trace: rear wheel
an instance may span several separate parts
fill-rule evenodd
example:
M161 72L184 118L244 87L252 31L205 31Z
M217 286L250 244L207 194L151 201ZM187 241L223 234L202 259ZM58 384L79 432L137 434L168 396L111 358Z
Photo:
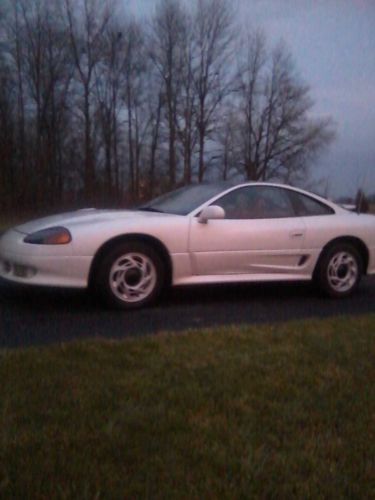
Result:
M362 273L362 261L358 252L354 246L344 243L337 243L326 250L322 256L318 266L317 279L321 289L328 295L334 297L343 297L351 294L357 286L360 280Z
M158 253L150 246L141 242L125 242L117 245L105 255L98 268L95 283L96 290L109 306L125 309L133 309L148 305L155 301L159 295L164 285L164 279L165 275L163 263Z

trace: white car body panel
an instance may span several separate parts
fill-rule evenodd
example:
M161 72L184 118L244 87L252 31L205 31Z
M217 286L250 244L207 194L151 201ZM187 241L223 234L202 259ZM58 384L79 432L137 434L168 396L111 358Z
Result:
M191 253L194 273L198 275L227 274L269 274L274 272L282 274L283 270L291 272L297 269L301 254L305 229L301 218L292 218L288 219L278 219L238 220L234 221L227 219L210 221L206 224L200 224L196 219L192 221L190 231L190 241L189 252Z
M86 287L88 283L89 273L92 261L96 253L105 242L124 234L145 235L153 237L161 242L169 251L172 259L174 271L173 275L177 280L181 274L185 276L191 273L190 259L187 252L189 227L190 221L188 217L144 212L122 211L99 211L95 216L92 210L84 214L79 210L77 213L49 217L21 225L16 228L5 233L0 241L0 258L21 265L29 265L38 269L38 275L27 279L27 283L58 286ZM66 227L72 235L72 242L67 245L28 245L23 243L24 236L46 227L60 226ZM21 282L26 280L14 276L14 281ZM0 271L0 276L10 278Z
M330 216L320 216L304 217L306 228L306 233L304 243L304 247L309 254L318 258L322 248L335 239L345 237L356 238L365 243L369 253L369 261L367 274L375 274L375 216L366 214L359 214L345 211L334 214L334 225Z
M370 259L366 274L375 274L375 216L349 212L333 203L299 189L265 183L261 184L243 184L226 190L208 200L187 215L178 215L126 210L81 210L37 220L19 226L6 232L0 239L0 276L13 281L32 284L71 287L87 287L91 265L95 256L103 245L115 238L132 235L152 238L161 243L169 254L172 265L172 285L230 282L286 280L310 280L323 247L337 238L348 237L360 239L368 249ZM299 192L320 201L331 208L335 213L331 215L266 219L246 219L238 220L228 219L210 220L205 224L199 223L197 216L204 207L212 204L224 194L247 185L258 185L274 186ZM40 230L58 226L62 226L69 230L72 236L71 243L63 245L50 245L28 244L23 241L25 236ZM36 274L25 276L19 275L15 272L7 272L8 263L12 266L24 266L28 270L36 270Z

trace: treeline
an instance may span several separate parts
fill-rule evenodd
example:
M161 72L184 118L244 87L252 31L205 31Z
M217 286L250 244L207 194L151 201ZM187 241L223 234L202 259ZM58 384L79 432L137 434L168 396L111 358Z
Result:
M10 0L1 3L0 11L0 210L29 209L69 205L124 204L152 196L169 188L210 179L227 179L233 176L254 180L280 180L292 182L306 173L306 169L317 153L332 140L333 134L330 120L313 118L309 87L300 80L288 50L282 45L269 49L262 33L243 33L228 1L223 0L196 0L188 7L179 0L161 0L148 20L127 17L118 2L98 0Z

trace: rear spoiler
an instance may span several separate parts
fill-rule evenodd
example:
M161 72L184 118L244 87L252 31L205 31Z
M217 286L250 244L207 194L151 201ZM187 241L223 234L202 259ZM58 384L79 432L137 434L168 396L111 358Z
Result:
M357 210L357 206L354 204L341 204L340 206L345 209L349 211L356 212Z

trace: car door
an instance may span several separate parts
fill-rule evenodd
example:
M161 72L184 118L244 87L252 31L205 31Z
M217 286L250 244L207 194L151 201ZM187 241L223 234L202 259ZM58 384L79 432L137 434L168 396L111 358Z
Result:
M192 218L189 239L189 247L194 275L260 274L273 275L298 274L298 270L302 252L305 229L302 218L296 216L289 198L285 190L278 187L260 186L245 186L237 188L224 195L211 204L221 206L225 212L225 219L210 220L205 224L200 223L197 217Z

